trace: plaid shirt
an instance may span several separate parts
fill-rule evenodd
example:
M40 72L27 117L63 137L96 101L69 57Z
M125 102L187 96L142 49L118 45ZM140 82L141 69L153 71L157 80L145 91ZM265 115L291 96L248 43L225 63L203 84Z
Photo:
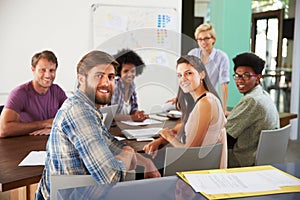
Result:
M87 98L81 91L77 90L74 96L67 99L58 112L54 120L51 133L48 140L47 147L47 156L44 169L36 195L36 199L48 199L50 192L50 175L82 175L91 174L92 176L98 183L103 184L124 180L126 168L122 162L115 159L115 155L119 154L121 149L126 144L115 139L107 130L103 124L101 112L95 107L94 103Z
M125 87L122 79L120 78L119 77L116 81L115 89L111 100L111 105L118 104L118 107L116 113L121 113L124 104L125 94ZM127 114L131 114L135 111L138 110L137 95L135 89L135 85L133 82L130 86L129 93L129 97L130 97L129 101L131 105L131 111Z

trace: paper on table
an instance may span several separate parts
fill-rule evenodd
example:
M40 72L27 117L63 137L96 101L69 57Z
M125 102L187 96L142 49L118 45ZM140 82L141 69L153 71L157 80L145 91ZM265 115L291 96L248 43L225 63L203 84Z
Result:
M157 120L151 119L147 119L142 122L126 121L121 121L122 123L132 126L137 126L146 125L155 124L159 124L163 122Z
M141 142L144 141L153 141L155 139L151 138L138 138L135 140Z
M46 151L31 151L21 162L18 166L32 166L45 165L46 153Z
M177 110L171 110L167 113L170 114L177 115L181 116L182 114L182 112Z
M114 136L118 141L126 140L125 139L124 137Z
M170 119L167 117L159 116L155 114L156 115L149 115L150 118L153 119L161 121L165 121Z

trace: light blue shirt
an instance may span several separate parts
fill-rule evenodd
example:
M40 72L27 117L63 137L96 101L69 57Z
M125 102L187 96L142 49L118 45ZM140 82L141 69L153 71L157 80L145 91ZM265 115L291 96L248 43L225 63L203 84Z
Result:
M229 83L230 81L230 71L229 73L230 68L230 64L229 59L226 53L218 49L214 48L213 49L209 57L209 61L205 64L205 67L209 77L212 84L216 90L217 91L219 91L218 87L219 83L221 85L225 83ZM193 55L199 57L201 60L201 48L195 48L188 52L188 55Z

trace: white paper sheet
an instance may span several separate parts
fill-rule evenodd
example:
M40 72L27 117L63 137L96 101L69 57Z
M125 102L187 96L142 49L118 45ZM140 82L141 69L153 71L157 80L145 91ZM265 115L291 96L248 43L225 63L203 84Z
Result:
M18 166L34 166L45 165L46 153L46 151L31 151L21 162Z
M118 141L126 140L125 139L124 137L114 136Z
M153 138L138 138L135 140L139 142L148 141L152 141L155 139Z
M165 121L170 119L167 117L159 116L155 114L153 115L149 115L150 118L153 119L161 121Z
M121 121L122 123L132 126L139 126L146 125L155 124L159 124L163 122L153 119L147 119L142 122L126 121Z

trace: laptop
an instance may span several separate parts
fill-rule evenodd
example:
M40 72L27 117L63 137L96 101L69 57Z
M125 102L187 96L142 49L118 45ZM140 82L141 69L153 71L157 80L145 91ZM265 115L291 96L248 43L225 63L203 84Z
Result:
M100 108L100 110L103 115L103 122L107 129L109 130L111 126L113 120L117 110L118 105L116 104L117 105L112 105Z

